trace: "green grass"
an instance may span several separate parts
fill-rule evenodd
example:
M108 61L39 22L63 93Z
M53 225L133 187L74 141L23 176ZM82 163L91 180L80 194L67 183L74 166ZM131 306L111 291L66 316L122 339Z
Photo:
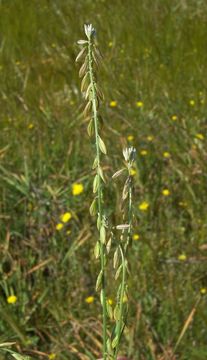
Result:
M96 241L96 226L87 211L91 202L92 176L91 167L95 153L86 134L86 125L81 115L83 103L79 89L78 67L73 63L79 50L76 42L83 35L83 24L92 22L98 33L99 46L104 56L104 65L99 75L99 80L106 99L101 111L104 119L103 136L109 151L104 167L109 183L106 195L109 213L116 224L122 218L114 213L114 206L119 209L120 183L116 185L109 179L122 164L121 152L129 134L135 136L132 144L138 151L134 198L137 221L135 231L141 238L134 242L130 254L130 264L132 275L130 282L130 310L127 329L122 344L122 352L128 354L133 360L160 359L164 352L173 348L202 288L207 287L206 268L206 250L201 250L207 239L206 214L207 210L206 191L206 134L207 124L206 117L207 5L204 0L172 0L90 1L30 1L24 0L8 1L0 0L0 47L0 247L0 333L3 341L16 341L22 351L27 351L35 358L43 359L53 352L57 359L97 359L101 352L101 324L99 300L94 289L99 264L94 261L93 249ZM206 299L203 295L191 324L177 349L178 359L183 360L206 359ZM61 214L69 210L73 216L69 223L59 232L55 228ZM84 192L77 196L72 195L71 187L74 182L83 182ZM143 201L149 201L149 211L141 212L137 206ZM13 291L18 301L12 305L5 300ZM88 305L84 299L91 295L95 297L94 303ZM164 188L171 190L168 198L161 195ZM177 260L180 254L186 254L186 261ZM109 107L112 100L117 101L117 108ZM136 101L143 101L143 108L136 107ZM170 153L170 159L162 157L165 151ZM146 157L139 154L143 149L148 151ZM204 134L204 140L196 138L196 134ZM112 299L114 295L113 289L108 294ZM154 136L152 141L147 140L147 136ZM192 99L196 105L189 105ZM178 120L171 120L174 114Z

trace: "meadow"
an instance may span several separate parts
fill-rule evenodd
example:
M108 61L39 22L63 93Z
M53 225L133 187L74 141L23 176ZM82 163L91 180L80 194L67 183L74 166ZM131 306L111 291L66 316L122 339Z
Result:
M123 185L122 179L112 180L112 175L123 166L122 150L127 146L134 146L137 152L136 161L132 174L134 183L133 206L135 217L131 247L129 251L129 311L120 351L132 360L205 360L207 356L206 334L207 314L206 306L207 282L207 199L206 195L207 165L207 116L206 112L207 48L207 4L205 0L115 0L66 0L0 0L0 220L0 343L15 342L13 349L34 359L64 360L69 359L93 360L101 357L102 338L100 300L95 288L99 265L94 256L94 248L97 238L96 221L90 216L89 209L92 200L94 145L87 133L87 124L82 115L83 105L77 66L75 59L79 51L77 41L83 37L83 24L92 23L97 31L97 41L103 57L103 64L97 77L105 98L100 110L103 118L102 135L108 151L104 159L104 172L106 179L104 190L108 214L113 224L121 223L120 198ZM115 301L115 281L110 269L107 274L108 282L107 297L112 307ZM9 358L6 353L0 351L0 360Z

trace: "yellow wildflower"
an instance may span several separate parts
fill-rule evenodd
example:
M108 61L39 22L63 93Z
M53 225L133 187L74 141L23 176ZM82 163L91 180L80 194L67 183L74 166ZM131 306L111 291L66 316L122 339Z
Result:
M11 295L7 297L7 303L10 304L15 304L17 301L17 297L15 295Z
M72 186L72 193L75 197L76 196L82 193L84 189L83 184L81 183L74 183Z
M67 223L71 218L72 216L70 212L67 212L63 214L60 216L60 218L63 223Z
M133 240L139 240L140 237L139 234L134 234L133 236Z
M172 115L171 119L174 121L178 120L178 119L177 115Z
M130 175L132 176L136 175L136 170L132 168L130 170Z
M193 107L194 105L195 107L195 100L190 100L189 103L189 105Z
M56 230L60 231L63 227L63 224L62 223L58 223L56 226Z
M196 135L196 139L197 138L201 140L204 140L204 135L200 133L197 133Z
M141 101L137 101L136 104L136 105L138 108L142 108L144 105L145 104Z
M113 46L113 42L111 40L108 44L109 47L112 47Z
M107 301L109 305L112 305L113 304L113 300L110 298L108 298Z
M164 189L163 188L162 193L164 196L169 196L170 194L170 193L169 189Z
M114 100L109 102L111 103L109 104L111 108L112 107L116 107L117 105L117 101Z
M87 304L90 304L94 302L94 297L92 296L90 296L86 298L85 301Z
M182 261L186 261L187 257L185 254L182 254L178 256L178 260Z
M207 288L203 287L205 288L201 288L200 291L200 293L203 295L207 293Z
M143 202L139 204L139 209L142 211L147 211L149 207L149 203L147 201L143 201Z
M166 152L163 153L163 157L166 158L170 158L170 153L166 151Z
M134 140L134 136L132 135L128 135L127 140L131 142L132 141Z
M150 135L148 137L147 135L147 140L150 142L154 140L154 136Z
M28 129L33 129L34 128L34 124L32 123L31 122L28 126Z
M143 149L143 150L140 151L140 153L142 156L146 156L148 153L148 151Z
M56 354L54 353L52 353L48 355L48 357L50 360L54 360L56 358Z
M71 233L71 230L67 230L66 233L68 235L72 234Z

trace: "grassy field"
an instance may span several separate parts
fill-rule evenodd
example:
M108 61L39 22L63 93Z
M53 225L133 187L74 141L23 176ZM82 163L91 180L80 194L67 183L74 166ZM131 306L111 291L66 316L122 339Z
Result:
M105 102L101 110L104 121L102 135L109 151L104 165L107 181L105 192L109 215L115 225L121 220L119 208L121 181L114 183L110 178L122 164L122 148L128 144L138 149L135 172L134 209L136 217L132 247L129 256L131 273L129 285L129 307L128 324L122 341L122 352L134 360L205 360L207 356L206 334L207 312L206 308L207 278L207 199L206 195L207 165L206 139L207 119L206 107L207 51L207 4L205 0L131 0L127 1L89 0L40 0L0 0L0 7L0 188L0 341L15 341L17 350L29 354L36 359L83 359L98 359L101 351L101 317L99 298L94 289L99 266L94 258L93 249L97 237L96 226L88 211L92 198L92 164L94 149L87 134L86 124L82 116L83 104L75 59L79 51L76 41L83 37L83 23L92 23L97 30L97 39L104 58L104 64L99 74L99 82L105 95ZM186 326L186 330L176 350L176 357L171 356L177 341ZM115 296L112 285L106 293L112 303ZM109 283L114 281L109 272Z

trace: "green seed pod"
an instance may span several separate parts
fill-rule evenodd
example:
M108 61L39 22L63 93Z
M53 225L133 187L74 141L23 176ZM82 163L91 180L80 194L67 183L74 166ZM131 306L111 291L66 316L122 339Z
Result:
M96 285L96 291L98 291L100 289L103 277L103 271L101 270L97 278Z
M99 177L99 176L97 173L94 178L93 185L93 193L96 193L98 189Z
M99 135L98 139L99 147L102 152L102 153L107 154L107 152L105 144Z
M87 127L87 132L90 138L91 137L94 135L94 128L93 119L91 119Z
M100 255L100 245L98 241L97 240L94 250L94 255L96 259L98 259Z
M104 226L102 225L100 229L100 240L102 244L105 244L106 242L106 230Z
M89 210L91 216L95 216L97 212L97 199L95 198L92 202L90 207Z

